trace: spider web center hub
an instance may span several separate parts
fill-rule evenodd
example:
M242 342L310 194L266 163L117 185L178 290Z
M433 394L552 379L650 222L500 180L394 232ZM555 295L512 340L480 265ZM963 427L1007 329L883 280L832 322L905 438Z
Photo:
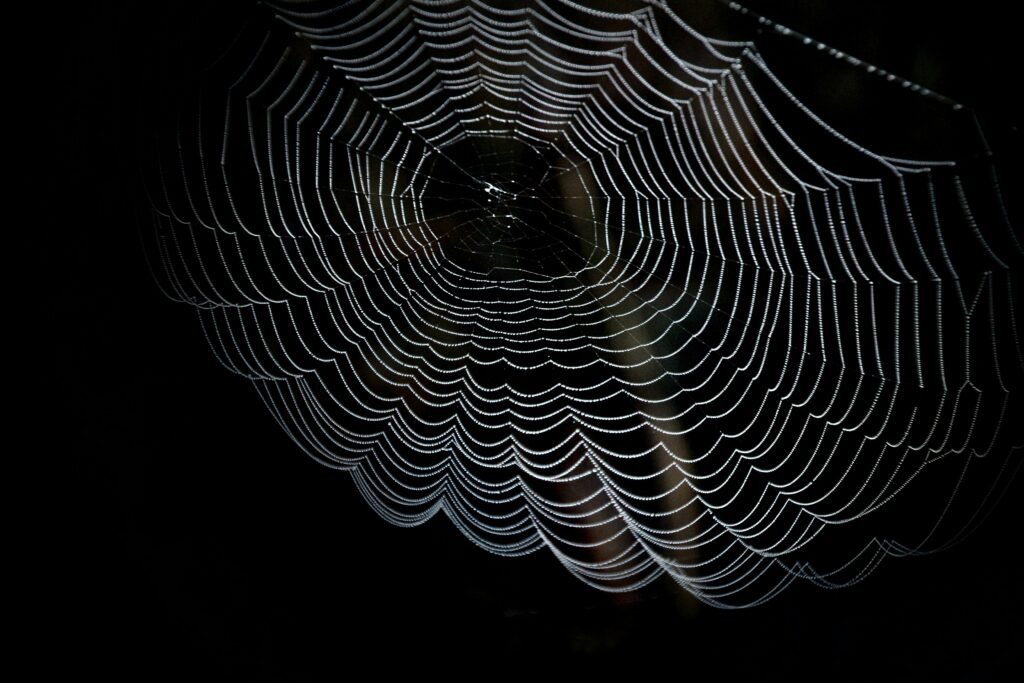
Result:
M575 175L557 155L511 137L491 136L474 136L445 147L433 157L424 196L424 210L429 226L445 247L449 258L460 268L494 279L555 278L571 276L584 268L591 256L591 246L581 236L594 220L589 204L566 194L569 187L579 188L579 182L568 186L567 181Z

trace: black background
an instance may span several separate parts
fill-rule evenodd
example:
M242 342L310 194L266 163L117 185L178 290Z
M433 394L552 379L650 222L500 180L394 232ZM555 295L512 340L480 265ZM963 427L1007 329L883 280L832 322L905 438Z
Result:
M1023 603L1018 560L1020 481L986 527L953 551L929 557L889 561L862 585L830 593L799 584L763 608L725 612L693 604L667 583L621 599L586 589L545 553L521 559L491 558L439 519L413 530L390 527L362 504L345 474L329 471L300 454L270 419L248 382L225 373L206 349L193 312L162 299L147 271L138 233L147 218L138 177L140 128L161 115L139 106L155 93L171 91L237 26L234 4L96 2L25 20L29 112L39 126L43 237L32 263L34 282L48 282L41 323L46 344L34 427L48 446L40 457L52 471L45 500L56 524L40 536L49 550L39 602L50 665L144 677L222 671L250 679L319 671L346 677L358 661L377 671L406 666L441 672L475 662L501 670L513 665L538 669L543 658L627 661L642 668L666 666L676 676L746 672L761 679L913 676L927 679L989 680L1006 664L1019 671ZM978 2L940 11L923 2L749 2L775 19L977 107L1003 151L1018 140L1016 28L995 2ZM847 122L868 137L899 141L913 122L851 114Z

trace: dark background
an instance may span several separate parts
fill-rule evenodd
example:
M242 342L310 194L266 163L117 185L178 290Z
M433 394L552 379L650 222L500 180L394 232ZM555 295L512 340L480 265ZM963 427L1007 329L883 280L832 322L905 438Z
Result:
M686 676L745 672L762 679L914 676L921 679L994 680L1002 664L1019 671L1024 602L1019 564L1020 480L989 523L960 547L936 556L889 561L861 585L833 593L798 584L765 607L726 612L696 605L665 582L634 596L615 598L583 587L545 553L521 559L494 558L473 546L442 519L413 530L390 527L364 506L345 474L329 471L300 454L271 420L249 384L221 369L205 347L193 311L162 299L147 271L138 233L147 220L139 182L140 128L162 125L153 93L169 95L237 29L236 3L86 2L24 21L30 114L41 127L42 240L30 265L37 281L49 282L42 311L45 346L35 429L47 446L38 456L49 469L45 566L38 601L49 665L137 676L229 672L249 679L319 671L345 677L357 661L379 671L404 666L441 672L475 660L500 671L514 665L536 668L543 656L604 662L613 658ZM747 3L776 20L975 106L1002 151L1019 142L1017 28L997 2L975 2L940 11L927 2L803 2ZM868 139L913 145L919 124L897 111L850 109L835 92L813 86L807 96L835 105L836 116ZM767 39L765 51L798 65L802 57Z

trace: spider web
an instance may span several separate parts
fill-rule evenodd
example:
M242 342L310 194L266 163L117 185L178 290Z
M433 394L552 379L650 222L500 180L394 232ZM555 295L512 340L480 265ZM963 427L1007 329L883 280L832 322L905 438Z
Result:
M195 108L183 108L176 141L151 192L158 279L169 297L196 306L209 345L226 368L252 380L276 420L302 449L329 467L347 470L367 503L392 524L417 526L442 511L468 539L491 552L515 556L545 548L579 579L606 591L632 590L666 574L701 600L722 606L756 605L801 577L831 588L860 580L888 555L913 554L954 541L974 524L1017 466L1021 376L1019 277L1024 252L991 175L952 162L894 158L872 151L832 128L785 86L754 43L705 36L663 2L636 2L610 12L563 0L513 2L268 3L267 21L245 33L208 73ZM961 105L729 3L780 39L793 40L958 112Z

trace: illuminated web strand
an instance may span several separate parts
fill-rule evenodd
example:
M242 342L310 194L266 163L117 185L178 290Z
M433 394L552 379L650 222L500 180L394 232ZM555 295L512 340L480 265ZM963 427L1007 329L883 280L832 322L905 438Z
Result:
M888 555L912 554L936 537L973 458L1018 447L1007 424L1024 366L1017 341L1020 243L1007 219L1003 234L978 221L955 162L899 159L878 154L836 131L791 93L751 43L703 37L665 4L639 2L633 12L607 12L564 0L534 0L515 10L468 2L273 3L274 24L221 89L211 84L152 195L161 285L170 297L197 307L206 337L221 364L253 381L272 414L298 446L323 464L350 472L358 490L383 518L413 527L441 512L472 542L496 554L519 555L546 548L580 580L604 590L629 591L667 574L700 599L719 606L756 605L801 578L829 588L861 580ZM949 488L916 543L862 535L829 567L803 559L824 540L900 498L911 484L948 461L957 461ZM754 20L869 72L890 75L757 16ZM973 231L974 260L949 248L954 230ZM471 149L477 170L463 168L459 150ZM955 104L914 83L912 93Z

